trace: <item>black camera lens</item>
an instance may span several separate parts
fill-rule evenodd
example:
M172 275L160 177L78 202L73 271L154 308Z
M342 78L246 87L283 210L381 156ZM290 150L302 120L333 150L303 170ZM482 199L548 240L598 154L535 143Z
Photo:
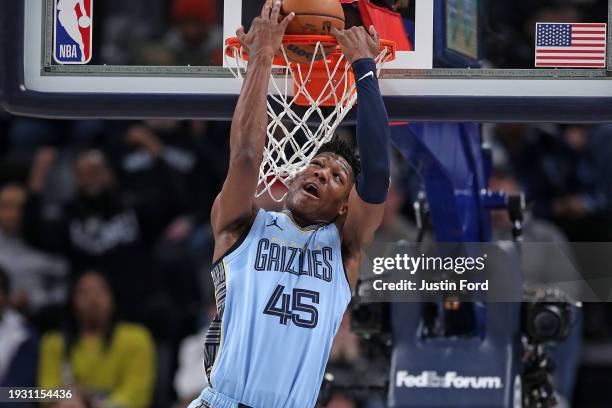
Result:
M563 324L563 316L561 311L555 305L547 305L542 307L534 314L532 323L533 333L539 338L543 340L551 340L556 338L561 335Z

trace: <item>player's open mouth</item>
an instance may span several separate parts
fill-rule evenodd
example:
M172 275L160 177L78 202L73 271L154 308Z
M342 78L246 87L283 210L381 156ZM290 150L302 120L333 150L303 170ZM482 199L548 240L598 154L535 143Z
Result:
M317 185L311 182L309 182L304 184L303 189L307 194L312 196L317 199L321 198L320 197L320 193Z

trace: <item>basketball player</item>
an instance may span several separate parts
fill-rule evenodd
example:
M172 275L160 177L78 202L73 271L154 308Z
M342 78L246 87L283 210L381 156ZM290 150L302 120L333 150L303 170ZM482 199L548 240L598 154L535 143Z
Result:
M71 38L76 42L79 47L81 54L81 61L83 62L86 60L83 39L79 27L79 20L75 9L77 4L79 5L82 16L87 17L86 10L84 4L84 0L58 0L57 6L58 14L58 18L63 27Z
M269 408L310 408L315 406L332 343L357 279L363 244L370 240L381 221L389 183L389 161L390 149L388 119L378 86L373 58L378 52L378 36L372 27L369 33L361 27L334 33L347 59L352 63L358 87L358 116L357 135L361 165L347 145L336 141L323 146L307 167L291 181L283 212L268 212L253 205L260 163L267 135L266 99L273 54L279 49L285 29L293 17L293 12L278 23L281 2L277 0L271 5L266 5L246 34L241 26L236 33L250 56L247 75L233 117L230 139L231 154L228 175L213 207L211 217L215 239L213 276L218 314L205 337L205 367L211 384L189 407L235 408L240 407Z

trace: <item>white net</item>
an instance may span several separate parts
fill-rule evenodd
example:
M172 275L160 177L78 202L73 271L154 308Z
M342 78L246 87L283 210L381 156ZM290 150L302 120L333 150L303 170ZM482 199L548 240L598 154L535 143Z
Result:
M349 74L350 66L341 53L337 52L329 59L325 49L331 46L316 41L310 63L300 64L293 62L287 57L286 44L280 47L286 68L272 70L270 81L270 92L267 104L269 120L267 131L268 136L259 173L259 178L256 198L268 192L272 199L278 202L282 201L286 194L286 188L273 188L281 183L286 187L291 179L307 165L322 145L331 140L337 128L357 100L356 87ZM226 65L238 80L243 81L248 63L243 49L238 44L228 44L224 53ZM382 47L376 59L378 71L387 60L390 50L386 47ZM317 89L312 89L311 83L318 83ZM295 109L304 104L305 108Z

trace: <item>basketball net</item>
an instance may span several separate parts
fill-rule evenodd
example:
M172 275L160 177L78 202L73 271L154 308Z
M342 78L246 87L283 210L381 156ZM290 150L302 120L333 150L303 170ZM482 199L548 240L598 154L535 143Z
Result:
M351 67L340 50L335 37L329 36L299 35L285 35L280 51L274 58L274 65L285 67L280 69L272 69L270 77L270 87L267 109L269 120L267 131L268 136L259 173L256 197L268 193L273 200L279 202L286 196L286 188L272 188L280 182L287 188L293 177L306 167L322 145L330 141L339 125L357 101L356 85ZM248 53L241 46L236 37L226 40L224 56L226 65L234 76L242 83L248 64ZM287 56L286 47L297 44L308 47L313 50L310 63L293 63ZM381 40L380 52L375 59L378 75L384 63L395 58L395 43ZM303 107L299 114L296 107Z

